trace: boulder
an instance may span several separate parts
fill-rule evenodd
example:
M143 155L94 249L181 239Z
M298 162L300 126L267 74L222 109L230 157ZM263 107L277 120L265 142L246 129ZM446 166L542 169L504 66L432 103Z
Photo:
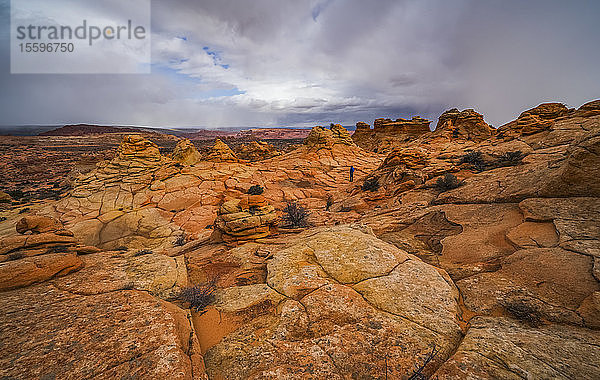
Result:
M45 216L30 215L22 218L17 222L16 227L16 231L20 234L24 234L30 232L36 234L50 232L54 232L63 231L64 229L63 225L57 220L53 218Z

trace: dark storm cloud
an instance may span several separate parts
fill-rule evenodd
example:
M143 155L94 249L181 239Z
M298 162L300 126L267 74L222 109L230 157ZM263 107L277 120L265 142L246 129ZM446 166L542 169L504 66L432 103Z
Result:
M173 126L208 126L307 125L334 122L352 124L360 120L370 122L377 117L408 117L419 114L435 120L440 113L450 107L474 107L496 126L511 119L524 109L545 101L563 101L574 107L600 95L600 51L597 47L599 3L594 1L527 1L423 0L417 1L381 0L231 1L153 0L153 75L10 75L8 50L9 0L0 0L0 20L4 26L0 32L0 82L3 92L0 102L1 124L53 124L79 122ZM96 11L111 13L115 9L102 9L102 2L96 2Z

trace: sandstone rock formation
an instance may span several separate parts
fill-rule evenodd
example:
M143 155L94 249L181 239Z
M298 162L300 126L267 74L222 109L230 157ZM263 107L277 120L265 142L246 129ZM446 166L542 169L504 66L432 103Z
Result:
M363 149L374 150L381 153L388 152L398 144L413 140L418 137L430 132L429 126L431 122L416 115L410 120L400 118L394 121L393 120L380 118L375 120L373 129L367 124L359 121L356 125L356 130L352 137L355 143Z
M573 112L573 110L569 110L566 106L560 103L544 103L534 108L521 113L518 119L503 126L498 129L499 136L512 136L531 135L548 129L553 123L557 119Z
M329 129L319 126L313 128L308 137L304 140L304 145L312 149L331 149L335 144L351 145L355 145L347 130L337 123Z
M236 154L240 159L245 160L252 162L259 161L275 157L283 154L279 151L272 145L264 141L253 141L247 144L243 144L239 149Z
M204 358L209 376L234 379L306 377L327 378L383 378L386 365L389 377L399 378L413 369L416 358L432 344L436 343L442 352L424 371L429 374L449 355L461 334L458 322L457 292L445 274L369 234L353 228L339 227L310 233L293 239L277 250L268 264L267 283L222 289L215 306L225 320L232 319L244 321L239 328L223 337L219 343L208 349Z
M66 231L58 221L47 217L24 217L16 225L16 229L20 235L8 237L0 240L0 291L18 288L50 279L58 276L62 276L79 269L83 266L82 260L77 256L77 252L89 253L89 248L79 246L70 231Z
M494 130L484 121L483 116L472 109L468 109L461 111L455 108L443 113L440 117L432 136L437 137L444 137L450 139L464 139L478 142L489 138L494 134Z
M219 229L222 238L226 241L238 241L253 240L266 237L270 234L272 227L277 223L277 217L274 207L269 205L263 195L248 195L241 199L232 200L224 203L220 208L218 216L215 221L215 227Z
M185 139L181 139L177 144L172 152L171 157L174 161L181 163L185 165L193 165L197 163L201 160L201 155L191 141Z
M223 142L219 139L216 139L214 146L210 150L203 158L204 160L212 162L230 162L232 163L239 162L239 160L233 151L229 147L228 145Z

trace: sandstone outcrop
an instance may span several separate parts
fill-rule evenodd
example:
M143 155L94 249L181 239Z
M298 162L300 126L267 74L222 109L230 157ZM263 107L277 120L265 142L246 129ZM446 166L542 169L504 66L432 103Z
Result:
M240 162L238 158L228 145L219 139L216 139L215 143L208 153L203 157L204 160L212 162L226 162L235 163Z
M436 343L441 353L423 372L429 374L448 356L459 339L457 292L443 273L396 248L377 239L372 235L353 228L339 227L308 233L293 239L276 251L267 265L268 271L266 284L227 288L220 291L215 305L224 319L236 318L243 321L241 327L225 335L220 342L208 349L204 359L210 377L222 376L229 379L307 377L340 379L352 376L359 378L379 378L385 375L386 367L390 378L402 377L414 368L416 358Z
M568 109L564 104L558 103L544 103L534 108L524 112L514 121L503 126L498 129L498 134L500 137L509 136L513 137L518 136L525 136L534 134L548 129L553 124L556 119L567 115L573 113L573 110ZM585 105L581 107L586 107Z
M232 200L224 203L220 208L218 216L215 221L215 226L220 232L221 236L226 242L235 241L242 241L253 240L266 237L271 233L271 229L276 225L277 217L275 210L266 200L263 195L248 195L241 199Z
M455 108L442 113L439 119L436 128L432 134L433 137L443 137L449 139L464 139L479 142L489 138L496 132L484 121L483 116L472 109L468 109L461 111Z
M347 130L337 123L329 129L319 126L313 128L308 137L304 140L304 145L311 149L330 149L337 144L349 145L350 146L355 145Z
M356 125L356 130L352 136L352 138L357 145L364 149L375 151L382 153L391 151L398 143L402 143L413 140L420 136L430 133L429 125L432 122L418 116L414 116L411 120L400 118L394 121L390 119L379 118L375 120L373 129L367 124L359 121Z
M236 154L240 159L249 161L251 162L260 161L278 156L282 154L281 152L277 150L274 146L264 141L253 141L247 144L243 144L239 149Z
M88 252L88 248L79 246L70 231L66 231L58 221L50 218L30 216L21 219L16 225L16 229L20 235L12 236L0 240L0 291L14 289L48 280L57 276L63 276L79 269L83 266L82 260L77 256L77 252Z
M173 151L170 157L175 161L185 165L193 165L197 163L201 160L201 156L197 149L191 141L186 139L183 139L178 142Z

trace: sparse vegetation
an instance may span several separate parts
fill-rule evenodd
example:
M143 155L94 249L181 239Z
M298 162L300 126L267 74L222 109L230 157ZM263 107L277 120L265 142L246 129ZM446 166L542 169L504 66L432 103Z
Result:
M412 374L407 378L410 380L424 380L428 378L423 372L426 366L439 354L440 350L435 344L430 352L424 360L422 364L415 364L415 369Z
M376 177L368 177L364 182L361 188L362 188L363 191L369 191L373 192L378 190L380 185L379 184L379 179Z
M258 185L255 185L251 186L247 193L250 195L259 195L263 194L264 190L264 189L262 186Z
M186 239L184 235L182 234L183 235L178 235L174 241L173 244L174 247L180 247L186 244Z
M134 253L133 257L137 257L145 255L153 254L154 252L151 250L147 249L143 249Z
M182 301L188 303L192 309L202 314L206 312L206 308L214 301L216 288L216 279L213 279L204 283L188 287L182 289L178 297Z
M514 299L502 303L502 305L509 314L516 319L526 323L533 327L537 327L541 325L541 316L539 310L535 307L526 303L523 299Z
M21 259L25 257L25 255L22 251L18 251L16 252L10 253L8 256L8 260L11 261Z
M296 202L287 202L286 207L282 210L284 214L282 219L285 223L287 227L293 228L297 228L306 227L309 225L308 220L310 213L306 208L300 205Z
M326 201L326 211L329 211L331 206L333 205L334 201L333 202L333 197L329 194Z
M505 166L515 166L521 164L523 159L525 155L520 151L509 151L511 152L506 152L499 156L498 161L498 166L502 167Z
M443 192L457 188L462 185L462 181L458 180L456 176L450 173L446 173L443 177L439 177L436 182L435 187L439 190Z
M481 152L477 151L471 151L462 156L458 164L463 164L465 163L470 165L478 171L484 171L486 167L485 161Z

